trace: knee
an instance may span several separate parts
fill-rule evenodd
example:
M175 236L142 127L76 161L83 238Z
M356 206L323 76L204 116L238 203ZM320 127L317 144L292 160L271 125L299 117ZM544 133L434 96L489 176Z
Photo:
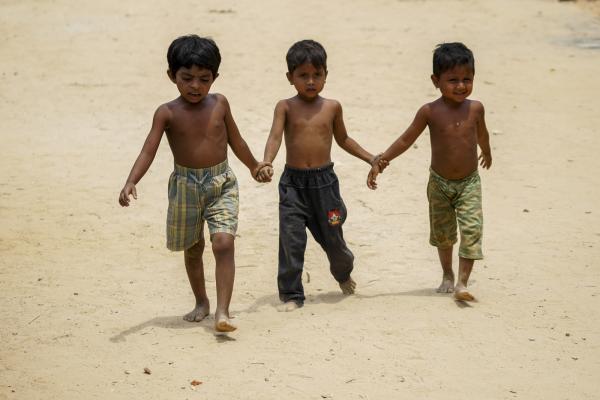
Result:
M212 239L212 251L216 256L221 255L226 255L232 253L234 250L234 236L227 234L215 234Z
M191 259L201 259L205 245L205 241L202 237L198 242L188 249L185 250L185 254L186 258Z

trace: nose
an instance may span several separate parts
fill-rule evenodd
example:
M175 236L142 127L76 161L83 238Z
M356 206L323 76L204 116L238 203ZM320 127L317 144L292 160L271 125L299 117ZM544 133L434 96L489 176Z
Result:
M199 80L195 79L192 79L190 83L191 88L196 89L200 87L200 83Z

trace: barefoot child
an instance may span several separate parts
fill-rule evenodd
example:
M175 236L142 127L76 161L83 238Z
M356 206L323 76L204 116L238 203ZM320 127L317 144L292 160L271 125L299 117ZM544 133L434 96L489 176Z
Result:
M447 293L454 291L455 299L469 301L474 299L467 289L468 280L475 260L483 258L481 247L483 222L481 199L481 186L478 170L477 144L481 148L480 165L488 170L492 163L489 136L484 119L484 108L481 102L466 99L472 93L474 73L474 60L472 52L461 43L446 43L437 46L434 52L432 82L441 92L440 98L421 107L411 125L381 156L381 163L372 167L366 183L372 189L376 189L376 176L387 166L383 161L390 161L408 149L427 126L430 132L432 157L427 192L429 204L430 229L430 243L437 248L443 272L442 282L437 291ZM457 220L460 231L459 264L458 281L454 287L455 278L452 267L452 249L457 240Z
M129 206L130 196L137 200L136 185L148 170L155 156L163 134L165 131L174 159L174 170L169 180L168 192L169 204L167 216L167 247L174 251L183 250L186 269L196 302L194 310L183 317L188 321L200 321L209 314L209 302L205 288L202 256L204 248L203 223L207 220L216 266L217 306L215 314L215 330L223 332L233 331L237 328L229 322L229 308L233 287L235 270L234 257L234 240L238 219L238 186L236 178L227 161L228 143L237 157L247 166L255 177L263 163L258 163L241 136L235 123L227 100L223 95L208 93L217 76L221 59L219 49L211 39L189 35L178 38L172 42L167 52L168 66L167 74L180 93L179 97L158 107L154 115L152 126L140 154L135 162L119 197L120 206Z
M280 299L284 302L283 310L289 311L302 306L305 299L302 281L302 273L307 236L306 227L326 253L330 264L330 270L345 295L354 293L355 283L350 276L355 258L344 242L342 226L346 218L346 208L339 193L339 185L330 156L333 138L347 152L369 163L375 160L373 156L347 135L339 102L318 96L324 87L327 75L326 52L320 44L311 40L304 40L294 44L288 51L286 58L288 68L287 79L297 92L296 96L278 102L275 109L273 123L264 153L264 165L259 172L259 179L266 182L274 173L270 165L276 156L285 132L286 165L279 182L279 251L278 286Z

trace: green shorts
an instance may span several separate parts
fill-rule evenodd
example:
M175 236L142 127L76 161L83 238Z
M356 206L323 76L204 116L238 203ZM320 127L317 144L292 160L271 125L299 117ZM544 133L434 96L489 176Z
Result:
M239 200L237 179L226 161L211 167L199 169L188 168L175 164L174 171L169 178L168 194L169 203L167 217L167 248L174 251L189 249L203 237L203 226L206 219L209 229L210 235L220 232L235 235L238 222Z
M481 186L480 178L477 171L465 178L458 180L449 180L442 177L430 169L430 175L427 190L429 205L430 231L430 244L440 248L449 248L457 242L457 220L461 238L459 250L459 256L469 259L483 259L482 246L483 220Z

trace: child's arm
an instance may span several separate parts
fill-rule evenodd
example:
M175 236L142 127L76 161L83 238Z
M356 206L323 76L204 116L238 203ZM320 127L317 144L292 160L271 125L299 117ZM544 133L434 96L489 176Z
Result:
M226 98L222 96L224 102L226 107L225 119L225 123L228 136L228 142L232 150L238 159L243 162L250 171L254 179L260 181L258 178L258 172L265 164L257 161L250 150L246 142L242 137L233 118L229 104Z
M481 167L487 169L491 168L492 162L492 158L491 151L489 143L489 134L485 122L484 117L485 111L483 105L479 102L475 103L480 110L479 117L477 123L477 131L478 143L482 151L479 157Z
M170 116L170 111L166 105L161 105L156 111L153 118L152 126L143 146L141 151L134 164L124 186L119 195L119 202L121 206L129 206L131 194L137 200L137 194L135 186L145 174L153 161L160 143L163 134L168 124Z
M280 100L275 107L271 130L265 146L263 161L267 166L259 171L259 177L265 181L270 181L274 172L271 164L274 160L278 152L281 145L285 125L287 104L286 100Z
M372 165L375 161L379 160L379 156L374 156L359 145L355 140L348 136L343 119L343 113L341 104L336 101L335 104L336 109L335 116L333 123L333 133L337 144L348 153Z
M385 161L389 162L404 152L413 144L423 131L427 125L429 112L429 105L423 105L418 111L412 123L399 138L390 145L390 146L380 157L381 161ZM377 175L381 172L380 166L376 164L372 166L367 179L367 186L373 190L377 188L376 179Z

